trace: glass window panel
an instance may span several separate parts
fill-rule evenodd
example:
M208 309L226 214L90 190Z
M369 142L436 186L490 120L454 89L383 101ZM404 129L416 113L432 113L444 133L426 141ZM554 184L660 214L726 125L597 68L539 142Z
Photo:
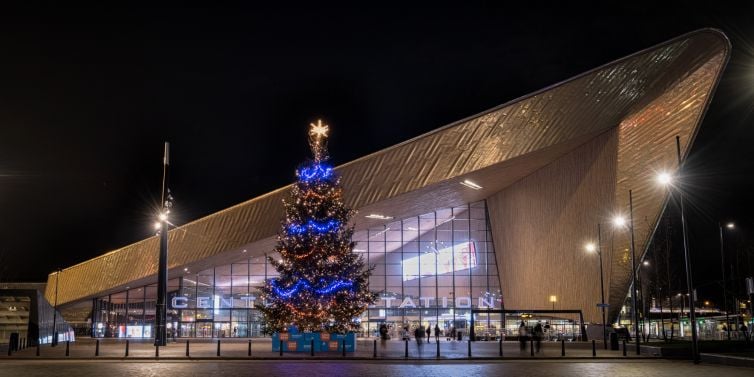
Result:
M231 269L229 264L225 265L223 265L215 267L215 274L218 275L230 275L231 273Z
M403 259L400 250L399 250L386 254L386 263L389 264L401 264Z
M386 266L385 264L386 270L386 275L398 276L402 277L403 276L402 265L398 264L387 264Z
M238 276L248 275L248 264L246 263L234 263L232 267L232 274Z
M372 276L384 276L386 273L386 266L383 260L383 263L380 263L374 264L375 268L372 273Z
M352 240L358 242L363 241L367 241L368 239L367 231L355 231L353 235Z
M402 278L401 274L396 276L388 276L386 277L387 285L390 286L396 286L400 287L402 284Z

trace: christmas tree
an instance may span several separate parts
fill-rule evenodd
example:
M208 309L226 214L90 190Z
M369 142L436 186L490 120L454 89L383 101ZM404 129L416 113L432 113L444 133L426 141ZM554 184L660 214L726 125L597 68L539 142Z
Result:
M377 295L368 291L368 279L372 270L366 268L361 257L352 252L355 245L352 241L353 227L347 224L354 212L342 202L342 189L339 176L328 163L327 138L328 126L320 122L312 124L309 133L309 142L314 158L298 168L296 174L298 179L291 189L290 198L284 201L285 216L275 249L281 256L280 260L268 257L269 261L279 273L278 278L268 280L261 290L266 305L260 309L264 317L266 331L279 332L293 324L303 331L327 331L344 332L355 330L358 326L356 319L368 306L376 301Z

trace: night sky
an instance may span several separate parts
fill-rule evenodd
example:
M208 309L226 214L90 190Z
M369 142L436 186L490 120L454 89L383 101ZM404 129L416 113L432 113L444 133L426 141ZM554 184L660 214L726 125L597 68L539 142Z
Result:
M727 235L732 257L737 249L743 261L754 237L754 191L752 147L754 133L754 4L725 7L720 4L661 8L631 2L620 8L516 8L491 6L346 9L334 7L231 9L36 9L25 13L1 12L0 21L0 281L42 281L56 268L70 266L152 235L154 216L159 198L163 141L171 141L171 187L176 199L174 223L183 224L293 182L295 166L308 156L306 133L308 123L321 116L331 125L330 152L337 165L398 143L690 31L705 27L721 28L732 41L733 54L688 160L690 238L695 265L695 279L703 292L712 292L720 265L717 220L736 220L737 230Z

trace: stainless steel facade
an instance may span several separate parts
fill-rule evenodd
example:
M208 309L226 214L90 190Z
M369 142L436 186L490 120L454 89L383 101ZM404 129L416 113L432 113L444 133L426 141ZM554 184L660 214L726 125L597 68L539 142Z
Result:
M674 39L408 141L340 166L347 204L362 211L353 221L358 232L387 225L391 221L365 218L363 214L380 213L400 219L488 199L492 234L502 294L508 307L525 309L550 308L549 294L559 295L562 308L585 310L586 320L597 323L599 316L594 306L599 297L589 276L598 276L596 264L581 254L581 242L595 237L596 224L606 221L611 213L626 211L628 188L635 192L635 218L646 221L637 237L637 254L642 255L668 198L667 192L653 186L652 174L658 169L677 170L672 139L680 135L683 156L687 155L731 50L722 32L702 29ZM287 194L287 186L170 231L170 278L179 279L185 270L199 271L236 262L243 249L258 256L271 249L282 213L281 199ZM59 304L73 304L156 281L157 238L151 238L65 269L60 274ZM629 272L621 246L609 252L606 281L613 320L628 290ZM626 235L615 233L609 242L615 245L626 245ZM459 184L468 178L482 186L477 190ZM536 295L529 290L536 275ZM532 260L549 261L545 263L528 263ZM54 296L48 285L47 298Z

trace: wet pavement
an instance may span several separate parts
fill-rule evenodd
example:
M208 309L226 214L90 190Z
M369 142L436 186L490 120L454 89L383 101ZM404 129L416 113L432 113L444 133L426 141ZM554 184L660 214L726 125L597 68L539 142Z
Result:
M554 361L550 360L466 361L318 361L270 360L236 361L162 361L48 360L6 360L0 360L0 377L9 376L106 376L110 377L129 376L231 376L264 374L265 377L280 376L357 376L361 377L384 376L498 376L503 375L540 376L571 376L578 377L609 376L613 377L668 376L681 375L685 377L708 376L721 376L732 377L752 375L752 368L745 368L703 364L695 365L690 362L649 359L587 361L571 360Z

